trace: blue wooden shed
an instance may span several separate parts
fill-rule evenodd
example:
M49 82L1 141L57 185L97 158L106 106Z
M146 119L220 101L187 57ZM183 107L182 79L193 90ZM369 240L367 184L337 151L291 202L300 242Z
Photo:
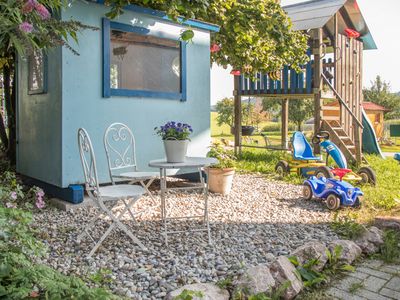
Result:
M44 54L37 53L26 59L19 58L17 73L17 141L17 172L31 178L53 195L70 201L80 199L83 193L79 185L84 182L76 138L78 128L85 127L91 136L97 159L100 182L109 182L105 152L103 146L103 135L107 126L114 122L126 123L135 134L138 166L145 171L149 160L164 157L162 141L154 133L154 128L172 120L182 121L191 124L194 130L189 148L189 155L205 155L210 141L210 33L219 30L218 26L194 20L189 20L179 24L168 19L165 13L136 6L128 6L123 15L114 20L105 19L105 14L110 9L100 3L78 1L72 3L69 9L60 13L63 20L74 19L88 25L99 27L98 31L86 30L78 35L79 44L73 46L80 55L75 54L65 47L61 47ZM189 27L195 32L193 41L188 43L180 41L180 33Z

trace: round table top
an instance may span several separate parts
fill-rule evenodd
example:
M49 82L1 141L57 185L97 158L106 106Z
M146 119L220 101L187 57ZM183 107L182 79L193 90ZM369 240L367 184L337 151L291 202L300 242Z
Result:
M176 163L169 163L165 158L163 159L159 159L150 161L149 164L150 167L160 168L171 169L185 168L202 167L213 165L218 163L218 160L214 158L204 157L186 157L185 161L184 162Z

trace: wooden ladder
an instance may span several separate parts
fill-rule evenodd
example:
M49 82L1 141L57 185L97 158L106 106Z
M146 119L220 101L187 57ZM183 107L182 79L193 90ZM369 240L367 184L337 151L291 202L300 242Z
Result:
M348 161L357 164L361 163L365 159L362 154L361 147L361 133L359 133L363 128L362 121L358 119L355 114L332 85L322 72L321 78L334 94L338 102L338 106L330 106L326 105L321 107L322 113L322 117L321 128L330 133L330 138L339 148L343 153ZM354 131L354 135L353 139L341 124L340 111L342 108L351 118L351 127Z
M351 162L356 163L356 148L354 143L337 120L322 120L322 130L329 132L330 136L330 140L339 147L339 148L343 153L347 160L347 161Z

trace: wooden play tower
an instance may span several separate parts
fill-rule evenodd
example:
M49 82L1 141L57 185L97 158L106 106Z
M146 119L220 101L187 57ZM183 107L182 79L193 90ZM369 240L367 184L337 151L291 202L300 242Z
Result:
M256 74L257 80L252 80L241 75L234 77L235 116L235 150L240 152L242 146L241 129L241 96L249 96L282 99L282 137L281 150L288 149L288 101L301 101L301 99L314 99L314 133L324 130L329 132L333 142L338 145L348 160L357 163L362 162L362 109L363 97L362 93L363 51L377 48L358 6L356 0L314 0L284 7L292 21L294 30L301 30L309 36L309 62L302 67L302 72L298 73L288 66L280 72L280 76L272 78L267 74ZM319 153L320 149L316 148L314 152ZM340 105L331 105L335 101Z

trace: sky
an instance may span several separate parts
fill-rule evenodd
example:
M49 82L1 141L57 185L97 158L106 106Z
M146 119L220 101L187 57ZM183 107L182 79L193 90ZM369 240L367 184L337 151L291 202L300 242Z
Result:
M377 50L368 50L364 51L364 87L370 87L373 80L379 75L385 80L391 83L392 91L396 92L400 91L400 78L399 74L400 66L400 28L399 24L400 14L400 0L357 0L359 6L378 48ZM226 70L213 64L211 71L211 103L214 104L219 100L225 97L231 97L233 88L233 77L229 74L230 70ZM287 5L302 2L301 0L282 0L282 5Z

